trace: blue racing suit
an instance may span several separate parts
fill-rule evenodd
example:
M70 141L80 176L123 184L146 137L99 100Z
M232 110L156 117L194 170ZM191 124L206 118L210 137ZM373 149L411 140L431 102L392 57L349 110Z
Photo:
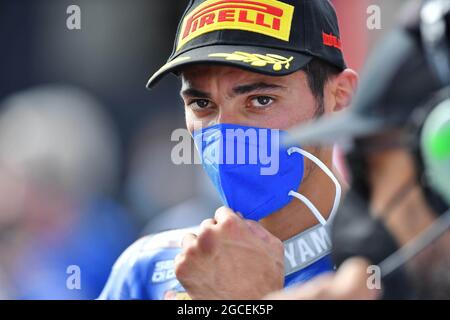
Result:
M174 271L174 258L181 250L180 245L182 237L187 233L196 233L198 228L183 229L168 231L144 237L132 244L119 258L113 267L108 281L99 298L100 299L149 299L153 300L172 299L190 299L176 277ZM285 287L304 282L322 273L333 271L333 265L330 258L331 244L326 228L320 225L315 226L284 242L285 250Z

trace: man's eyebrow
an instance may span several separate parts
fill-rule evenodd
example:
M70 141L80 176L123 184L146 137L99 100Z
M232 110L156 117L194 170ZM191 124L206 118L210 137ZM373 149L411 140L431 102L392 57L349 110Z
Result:
M256 82L258 83L253 83L245 85L237 86L232 89L234 94L239 95L250 93L257 90L268 89L286 89L286 87L275 84L273 84L262 82Z
M249 93L253 92L257 90L272 89L286 89L286 87L280 85L262 82L257 82L249 84L237 86L232 89L234 95L240 95ZM193 88L188 88L183 90L179 93L183 96L187 96L197 98L203 98L210 99L212 94Z
M187 88L189 89L182 90L181 93L182 96L186 96L198 98L211 98L211 96L209 93L193 88Z

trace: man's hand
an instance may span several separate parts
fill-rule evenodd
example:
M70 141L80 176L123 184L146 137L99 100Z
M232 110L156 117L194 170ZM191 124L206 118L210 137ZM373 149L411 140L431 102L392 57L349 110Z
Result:
M208 219L202 222L198 236L187 234L183 239L182 243L183 251L175 258L175 272L178 279L192 299L259 299L271 292L282 289L284 284L284 247L282 242L271 234L256 222L244 219L230 209L223 207L217 210L214 219Z
M381 290L373 289L368 289L367 282L368 277L367 270L369 266L369 262L362 258L353 258L344 262L337 272L320 276L302 285L268 295L264 299L273 300L368 300L377 299L381 294Z

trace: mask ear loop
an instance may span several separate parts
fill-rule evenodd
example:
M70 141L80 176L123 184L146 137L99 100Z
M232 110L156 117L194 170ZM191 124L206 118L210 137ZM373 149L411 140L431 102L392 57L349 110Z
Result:
M340 204L341 194L342 193L340 184L329 168L321 161L316 157L310 153L297 147L292 147L287 151L289 156L290 155L295 152L300 154L307 158L313 162L332 180L335 185L336 193L333 205L328 221L331 221L336 213ZM319 211L314 205L311 201L301 194L295 191L291 190L288 195L296 198L304 203L308 207L319 222L324 226L327 224L327 220L321 215Z

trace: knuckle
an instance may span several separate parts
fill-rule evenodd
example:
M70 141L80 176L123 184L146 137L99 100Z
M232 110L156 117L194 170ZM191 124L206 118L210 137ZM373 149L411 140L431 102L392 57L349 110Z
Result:
M218 208L215 213L215 218L222 217L222 219L226 219L228 217L232 216L236 216L236 214L230 208L226 207L223 206L223 207Z
M221 224L222 228L226 230L227 231L232 231L239 227L240 226L241 220L236 216L233 214L227 214L223 219Z
M185 259L185 260L190 259L191 259L196 256L196 253L197 249L195 245L191 245L187 247L186 247L184 251Z
M200 227L206 228L207 227L212 224L212 220L214 219L206 219L202 221L200 225Z
M195 246L195 245L197 241L197 236L193 234L187 234L183 236L181 243L182 248L185 249L191 246Z
M238 225L240 221L244 221L239 218L239 216L229 209L228 210L223 216L223 222L228 225Z
M204 253L209 253L215 250L217 242L216 239L216 230L211 229L213 228L208 228L203 231L203 232L199 234L198 242L199 250L200 250Z
M214 234L214 230L209 226L207 226L200 232L197 239L199 243L201 243L205 241L210 239Z
M221 207L219 207L215 212L215 217L217 217L219 215L223 214L227 212L227 208L223 206Z

